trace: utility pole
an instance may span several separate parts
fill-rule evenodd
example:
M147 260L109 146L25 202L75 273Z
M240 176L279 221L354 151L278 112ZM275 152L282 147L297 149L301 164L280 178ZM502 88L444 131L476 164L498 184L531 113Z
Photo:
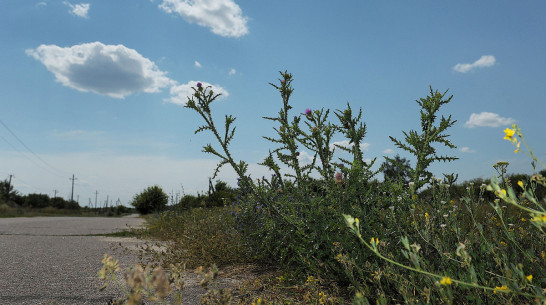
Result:
M74 177L74 173L71 179L70 177L69 180L72 180L72 185L71 198L71 202L73 201L74 181L78 179Z
M58 192L59 191L55 189L54 192L54 199L56 199L56 195Z
M95 210L97 207L97 198L98 192L96 189L95 196Z

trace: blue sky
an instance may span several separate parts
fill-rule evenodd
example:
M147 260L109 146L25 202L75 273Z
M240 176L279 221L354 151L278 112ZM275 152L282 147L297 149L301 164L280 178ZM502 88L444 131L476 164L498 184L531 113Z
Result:
M236 116L237 131L232 150L235 158L248 161L255 178L268 173L259 164L272 146L261 136L272 135L273 124L261 117L275 115L283 102L269 83L278 81L278 71L287 70L294 75L293 116L309 108L342 109L348 101L354 109L361 107L367 128L365 158L392 156L398 153L414 162L412 157L394 147L388 136L403 139L402 130L419 129L419 109L415 100L426 97L430 87L454 96L451 103L442 108L441 115L452 115L457 122L448 133L458 149L444 152L459 157L458 161L432 166L434 174L457 172L462 180L494 175L492 165L500 160L510 162L509 173L532 173L530 159L522 154L514 154L512 145L503 139L503 129L517 122L538 157L545 161L546 139L543 116L546 112L544 84L546 80L546 3L542 1L388 1L278 1L200 0L34 1L0 1L0 146L0 179L14 174L13 183L21 193L44 193L68 198L72 174L76 175L75 195L83 206L94 199L97 190L99 202L109 197L127 204L135 194L150 185L159 184L167 192L183 190L190 194L206 190L217 159L201 153L201 146L213 141L209 135L192 133L201 123L196 114L183 107L189 88L198 81L212 85L215 91L225 93L214 110L219 119L226 113ZM232 185L236 182L233 172L226 167L219 176Z

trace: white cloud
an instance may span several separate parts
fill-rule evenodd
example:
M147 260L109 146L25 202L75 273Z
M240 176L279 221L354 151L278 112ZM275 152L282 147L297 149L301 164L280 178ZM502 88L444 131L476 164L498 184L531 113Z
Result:
M233 75L237 73L237 71L236 70L232 68L229 72L228 74L231 75Z
M462 147L460 150L461 152L466 153L475 153L475 150L472 149L468 147Z
M226 37L240 37L249 33L247 25L247 17L243 16L241 8L232 0L163 0L159 7L167 13L178 13L182 18L188 22L197 24L204 27L210 28L212 32L218 35Z
M172 86L170 90L171 98L165 100L165 101L181 105L186 105L188 98L194 94L192 87L197 87L198 81L194 81L192 80L185 84L176 85ZM229 92L220 86L201 81L203 87L211 87L210 89L216 94L222 94L218 99L222 99L229 96Z
M394 152L394 150L389 148L390 149L385 149L383 152L383 153L388 154L393 154Z
M313 160L313 156L308 153L307 152L302 150L301 152L300 150L298 157L298 161L303 164L310 164Z
M66 47L61 47L54 45L41 45L35 49L27 49L26 53L43 63L49 71L55 75L57 81L68 87L85 92L91 92L116 98L123 98L133 93L140 92L152 93L159 92L161 88L173 85L175 82L168 78L165 72L159 70L155 63L139 54L136 50L128 48L122 45L105 45L99 42L94 42Z
M495 57L491 55L485 55L471 64L467 63L462 64L461 62L453 67L454 70L461 73L466 73L473 70L477 68L490 67L494 65L496 61Z
M335 147L334 145L336 145L347 148L352 148L354 144L353 143L349 143L349 140L341 140L343 141L339 141L331 143L330 147L331 149ZM361 150L366 151L368 151L370 146L370 144L368 143L361 143L360 146Z
M197 61L194 62L195 67L200 68L203 66Z
M90 8L90 4L88 3L84 3L76 4L74 5L66 1L63 2L63 3L71 8L71 13L79 17L86 18L88 18L88 12Z
M43 7L47 6L47 3L43 1L42 1L38 3L34 6L39 7Z
M481 127L497 127L511 124L516 122L516 120L509 118L500 117L498 114L494 113L487 112L483 112L478 114L476 113L472 113L469 119L464 126L468 128Z

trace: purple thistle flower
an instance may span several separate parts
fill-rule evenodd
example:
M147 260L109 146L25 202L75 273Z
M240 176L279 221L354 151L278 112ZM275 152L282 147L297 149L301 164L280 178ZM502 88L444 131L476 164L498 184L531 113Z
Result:
M306 108L305 113L305 115L311 115L312 111L310 108Z
M197 85L195 85L199 88L203 87L202 86L202 83L201 82L197 82Z
M340 168L344 168L344 164L342 163L340 163L339 166Z

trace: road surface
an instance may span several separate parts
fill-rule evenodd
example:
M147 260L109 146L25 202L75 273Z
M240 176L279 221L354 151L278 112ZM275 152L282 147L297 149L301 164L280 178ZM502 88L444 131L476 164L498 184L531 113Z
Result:
M121 217L42 217L20 218L0 218L0 304L107 304L109 300L122 296L119 290L111 288L98 292L103 283L98 279L97 274L102 265L101 261L105 253L113 254L120 262L122 269L133 265L138 262L136 255L113 250L113 246L120 243L130 247L139 241L131 238L117 238L89 235L109 233L125 229L129 226L137 227L143 224L143 220L135 216Z

